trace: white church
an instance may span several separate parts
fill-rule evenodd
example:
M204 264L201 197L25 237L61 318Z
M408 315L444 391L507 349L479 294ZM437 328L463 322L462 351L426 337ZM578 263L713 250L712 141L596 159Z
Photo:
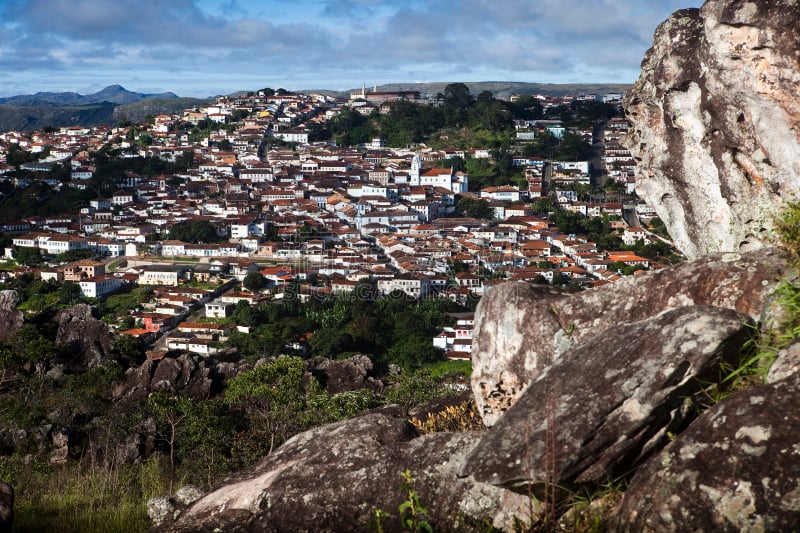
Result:
M452 168L435 168L422 171L421 166L421 160L419 155L415 155L412 161L411 168L409 175L409 182L411 186L426 186L441 187L447 189L456 194L462 194L468 191L468 177L466 173L460 171L455 173Z

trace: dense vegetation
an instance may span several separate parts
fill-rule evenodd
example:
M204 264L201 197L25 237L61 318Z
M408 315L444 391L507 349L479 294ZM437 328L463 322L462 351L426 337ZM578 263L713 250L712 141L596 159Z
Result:
M249 334L234 334L228 343L236 348L244 357L258 357L286 353L286 347L300 340L307 343L310 356L335 358L354 353L369 354L375 362L383 367L393 364L412 370L441 359L441 354L431 345L431 339L443 326L452 325L453 318L447 313L465 311L463 307L445 299L415 300L398 291L380 299L375 296L375 288L369 284L363 284L351 293L336 295L322 299L312 298L303 303L292 297L280 304L268 304L253 308L243 303L237 305L230 320L234 323L251 327Z
M6 287L17 290L27 320L11 341L0 345L0 478L12 484L17 490L17 531L36 531L57 528L68 531L140 531L147 528L145 499L172 492L187 482L206 489L234 471L253 463L296 433L388 403L410 406L434 397L452 393L445 383L453 379L464 380L469 366L445 364L430 342L436 328L453 320L447 312L464 309L443 299L418 301L398 294L373 299L368 285L355 296L339 296L302 303L297 299L251 308L239 304L234 319L253 328L252 335L234 334L227 345L236 347L248 367L211 398L191 397L185 392L157 392L141 399L115 398L114 392L127 370L144 362L144 345L137 339L124 337L117 340L111 353L96 366L85 366L74 344L58 345L55 313L83 300L75 283L43 282L26 273ZM308 372L308 357L319 355L338 359L357 352L370 354L379 368L377 374L388 386L385 390L367 389L329 394ZM109 321L148 300L152 290L144 286L95 303L97 314ZM70 443L66 465L51 460L52 438L66 431ZM272 357L292 352L299 335L308 338L309 351L300 356ZM406 369L398 374L382 373L392 363ZM149 435L152 443L142 447L142 435ZM251 364L267 356L257 367Z

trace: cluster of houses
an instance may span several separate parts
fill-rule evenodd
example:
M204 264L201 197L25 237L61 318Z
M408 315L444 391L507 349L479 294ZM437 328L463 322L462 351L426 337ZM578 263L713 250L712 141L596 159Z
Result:
M173 115L158 115L146 126L82 128L72 127L26 135L15 132L0 133L0 160L12 146L49 155L25 177L10 177L18 187L38 179L54 187L89 188L97 164L90 154L104 146L118 148L118 157L147 156L174 162L191 155L190 168L177 174L146 176L127 171L116 178L118 190L90 201L77 212L6 222L0 230L13 233L13 246L4 251L10 258L18 248L38 248L44 256L57 257L66 252L90 251L92 256L134 259L143 266L107 273L104 261L87 259L40 271L44 279L76 281L86 297L102 298L131 283L158 287L152 302L137 311L135 333L144 336L172 331L167 345L208 355L229 332L209 324L200 334L184 319L201 308L208 319L226 318L240 301L258 305L264 296L243 292L225 294L187 288L180 283L188 279L226 284L260 271L275 298L292 281L307 282L308 291L324 294L354 291L366 279L384 295L398 290L414 297L440 296L463 302L472 295L479 296L504 279L547 281L567 280L589 286L619 280L618 264L658 267L640 256L603 251L583 236L566 234L533 213L528 203L552 191L560 207L589 216L612 215L621 238L629 245L652 238L646 231L621 219L623 205L612 202L581 202L565 184L589 182L589 164L585 161L548 161L543 158L514 158L514 164L524 167L527 187L496 186L469 193L469 176L445 164L449 158L491 158L489 149L388 148L380 137L360 149L309 142L309 132L348 106L365 109L399 99L420 101L418 93L381 93L364 89L347 100L320 95L246 93ZM632 172L617 145L628 124L621 118L609 122L605 158L614 179L632 183ZM164 238L176 224L209 223L216 232L215 242L187 242ZM457 198L470 195L488 201L494 216L490 221L455 217ZM434 342L450 353L469 353L470 325L467 321ZM547 131L558 137L565 132L558 120L517 123L519 138ZM52 180L48 171L60 163L72 171L68 180ZM188 126L216 124L200 139L193 138ZM295 146L263 150L270 137L290 142ZM10 168L0 161L0 173Z

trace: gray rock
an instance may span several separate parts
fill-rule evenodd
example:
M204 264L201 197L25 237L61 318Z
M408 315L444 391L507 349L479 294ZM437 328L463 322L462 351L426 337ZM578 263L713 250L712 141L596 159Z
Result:
M383 410L308 431L292 438L258 465L238 475L196 501L173 524L164 524L159 531L252 531L256 532L301 531L371 531L375 529L374 512L379 509L396 516L383 522L384 531L401 531L397 508L408 496L402 487L402 472L409 468L415 477L413 484L421 502L429 511L436 531L470 530L468 524L489 523L502 530L513 531L516 517L523 524L530 522L531 499L466 477L460 479L457 474L465 455L481 437L475 433L443 433L420 436L398 411Z
M0 427L0 452L11 455L17 448L23 444L30 434L24 429L18 427L13 423L8 426Z
M190 485L185 485L176 491L175 495L175 499L180 505L187 506L202 497L203 493L200 489L194 486Z
M572 349L554 362L526 391L518 401L483 438L469 456L462 472L478 480L527 492L529 484L602 482L628 470L666 442L668 433L677 431L688 422L687 417L692 411L685 403L698 395L706 383L718 377L722 363L735 361L747 336L747 317L729 309L695 306L672 310L647 320L625 324L609 329Z
M68 430L64 429L52 431L51 436L53 448L50 458L50 462L53 464L65 464L68 458L69 452L70 435Z
M112 351L113 335L106 324L93 316L91 306L84 304L78 304L70 308L59 311L55 319L58 325L55 342L58 347L62 348L62 353L69 353L68 365L79 371L98 366L108 359Z
M800 43L800 13L795 0L750 1L746 0L707 0L701 9L679 10L657 28L652 47L643 59L641 76L627 95L624 105L633 127L626 141L639 165L636 192L654 207L680 249L691 258L712 252L741 251L770 245L776 207L788 199L796 198L800 185L800 113L797 97L800 75L796 54Z
M19 300L18 293L14 290L2 290L0 293L0 342L8 343L14 339L17 331L22 325L24 321L24 315L17 307Z
M13 487L7 483L3 482L0 482L0 531L7 532L12 530L14 515L14 504L15 496Z
M376 380L369 378L373 368L373 364L370 358L365 355L356 355L342 360L336 360L318 357L311 360L308 365L312 375L316 378L329 394L334 394L366 388L372 389L381 388Z
M485 424L491 426L514 404L531 381L535 380L570 344L577 344L623 322L643 320L670 309L693 305L707 305L732 309L761 321L769 321L769 296L786 269L785 259L777 250L769 249L756 252L737 254L716 254L669 268L622 280L613 284L577 293L568 294L519 282L502 284L483 297L476 312L472 357L473 369L471 383L478 407Z
M138 367L127 369L124 382L114 388L113 394L115 398L140 399L146 398L152 391L178 391L183 392L195 399L200 400L210 398L213 392L221 390L224 382L236 372L230 368L230 363L225 363L219 371L214 367L209 367L209 363L201 358L183 354L176 358L166 357L157 361L148 359Z
M774 383L793 375L797 374L800 369L800 342L794 342L794 343L780 351L777 355L775 360L769 370L767 377L767 383Z
M55 366L46 372L46 377L54 381L57 381L64 377L65 369L64 365L53 365Z
M717 404L697 419L671 443L639 469L627 489L618 516L617 531L654 531L663 532L698 531L794 531L800 522L800 427L797 423L797 414L800 409L800 376L795 375L781 381L738 393Z
M174 518L179 509L175 501L171 498L167 496L159 496L161 497L151 498L147 502L148 515L152 521L155 527L162 525L165 522Z

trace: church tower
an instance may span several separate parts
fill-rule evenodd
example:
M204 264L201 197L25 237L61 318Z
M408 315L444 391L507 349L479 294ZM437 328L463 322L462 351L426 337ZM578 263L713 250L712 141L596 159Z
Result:
M411 186L420 186L421 163L421 159L419 154L415 154L412 160L410 173L409 176L409 182Z

